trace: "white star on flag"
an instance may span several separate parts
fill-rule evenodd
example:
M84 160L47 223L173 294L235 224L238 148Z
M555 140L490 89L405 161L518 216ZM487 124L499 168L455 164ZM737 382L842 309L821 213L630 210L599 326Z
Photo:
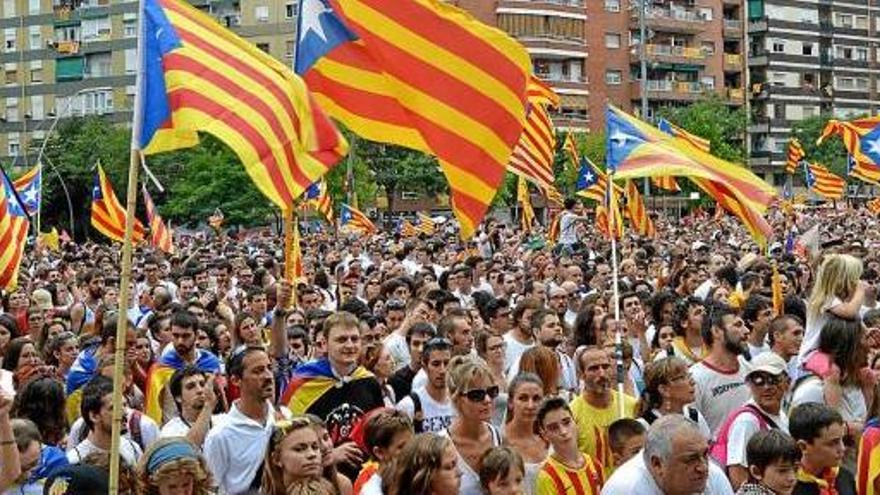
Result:
M304 39L309 32L313 32L326 43L327 39L320 17L324 14L333 11L327 7L322 0L304 0L302 11L302 33L300 39Z

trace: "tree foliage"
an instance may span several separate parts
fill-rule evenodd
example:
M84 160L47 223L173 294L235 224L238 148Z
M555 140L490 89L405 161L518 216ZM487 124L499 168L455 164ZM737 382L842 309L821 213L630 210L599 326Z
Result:
M821 145L816 145L816 141L827 123L831 118L830 116L814 116L795 123L792 127L792 136L798 139L802 146L806 155L806 160L826 166L835 173L841 176L845 176L847 167L847 151L840 137L836 135L824 140Z
M361 138L349 139L353 142L355 171L360 170L365 179L361 183L368 184L373 182L386 193L389 203L389 208L393 210L394 200L397 193L404 191L418 192L430 197L448 192L448 185L436 159L430 155L399 146L371 141Z
M745 112L742 108L734 108L728 105L722 100L714 96L686 106L678 107L665 107L658 109L657 114L661 117L697 136L711 141L711 154L728 161L736 163L743 163L745 156L744 136L746 123Z

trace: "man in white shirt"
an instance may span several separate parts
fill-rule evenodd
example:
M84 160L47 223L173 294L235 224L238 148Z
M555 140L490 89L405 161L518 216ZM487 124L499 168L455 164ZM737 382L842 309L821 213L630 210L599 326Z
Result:
M771 351L758 356L751 361L746 380L751 393L751 398L730 423L727 433L727 458L725 462L732 485L736 488L749 480L749 474L746 448L749 441L754 434L763 429L776 428L788 434L788 417L782 409L782 400L788 388L787 362Z
M428 321L433 313L433 309L427 300L416 298L411 298L404 308L405 316L402 322L390 333L384 338L384 344L394 361L395 370L402 368L410 364L411 357L409 353L409 346L406 340L406 336L407 332L412 325L416 323ZM392 305L390 301L386 308L389 312L394 311L399 311L399 306Z
M678 494L733 495L733 491L723 471L707 458L708 440L702 435L694 424L679 414L667 414L655 421L648 430L644 450L618 468L609 478L601 491L601 495L655 495Z
M518 363L523 353L535 345L535 341L531 326L531 318L534 312L542 308L542 301L529 297L521 299L517 304L512 313L513 321L513 328L503 336L506 344L505 357L505 370L509 370L514 363Z
M452 356L452 342L439 336L425 342L421 358L423 367L428 377L425 385L414 389L409 395L404 397L395 407L414 420L415 433L432 432L437 433L446 429L451 423L455 415L455 410L448 395L446 380L447 367Z
M564 203L564 210L561 214L560 221L559 240L558 238L559 245L570 253L574 244L578 241L576 227L577 222L586 222L590 220L590 217L581 214L583 208L579 200L572 198L567 198Z
M741 363L741 356L747 351L747 342L748 330L742 318L728 305L714 304L709 307L707 316L709 320L704 326L702 336L705 344L710 350L704 360L692 366L690 372L696 384L695 406L705 417L714 438L724 421L731 412L745 404L751 394L745 384L745 371Z
M112 405L113 383L109 378L99 375L92 379L83 389L81 406L82 416L88 431L87 437L67 452L67 456L69 464L80 464L90 454L110 452L112 440ZM120 456L130 467L134 467L142 454L141 448L133 441L123 436L120 443Z
M274 396L274 379L269 355L262 348L249 347L241 350L231 358L227 371L230 381L241 390L241 397L231 405L226 421L213 427L208 433L204 443L204 454L208 465L222 493L235 494L259 487L261 481L258 477L263 458L275 424L276 416L272 403Z
M193 365L188 365L183 368L175 371L170 381L168 389L178 409L179 415L167 422L162 428L160 436L164 437L175 436L185 436L194 446L201 447L208 431L218 420L222 421L223 415L212 415L217 399L214 389L214 381L212 376L203 372Z

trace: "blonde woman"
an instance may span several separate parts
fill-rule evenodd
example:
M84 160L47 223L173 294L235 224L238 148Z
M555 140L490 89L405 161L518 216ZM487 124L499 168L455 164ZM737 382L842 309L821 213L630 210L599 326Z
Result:
M382 494L387 495L408 495L412 494L431 495L454 495L460 493L461 473L458 467L456 450L449 438L430 433L424 433L410 439L392 462L383 466L381 471L382 483Z
M458 468L461 472L461 482L460 495L483 495L478 473L480 460L484 453L491 448L501 445L502 439L500 431L490 423L495 402L500 390L495 384L491 370L480 358L469 356L457 356L451 360L447 374L447 387L452 402L457 414L448 428L440 433L451 438L456 455Z
M306 480L322 478L324 468L322 462L322 448L320 439L312 421L303 415L288 420L277 422L274 428L263 463L262 488L261 493L268 495L286 495L291 487L299 484Z
M807 304L807 315L804 336L798 356L798 362L803 363L811 353L818 348L820 333L827 320L830 313L841 318L853 320L857 318L864 300L866 284L860 281L863 269L862 261L850 255L840 254L832 254L825 257L816 273L816 280Z
M193 445L183 437L168 437L155 442L141 457L136 470L137 495L206 495L215 493L211 474L207 467L205 460Z

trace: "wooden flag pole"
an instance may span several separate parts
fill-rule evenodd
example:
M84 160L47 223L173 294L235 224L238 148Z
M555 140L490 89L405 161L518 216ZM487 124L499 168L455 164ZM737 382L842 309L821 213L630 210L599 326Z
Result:
M139 0L138 19L136 92L133 113L131 146L129 163L126 205L125 233L122 249L122 262L119 293L120 307L118 312L115 342L112 405L112 428L109 483L109 494L115 495L119 494L119 481L120 443L122 438L124 370L125 363L126 337L128 327L127 304L130 299L130 286L132 266L132 247L137 191L138 174L140 162L140 143L142 127L144 66L143 62L144 48L144 0Z
M292 284L292 296L289 305L293 307L297 307L297 281L295 278L295 263L294 256L295 244L300 242L299 238L295 234L294 229L296 228L297 216L295 210L295 206L293 206L283 213L284 255L284 278Z

